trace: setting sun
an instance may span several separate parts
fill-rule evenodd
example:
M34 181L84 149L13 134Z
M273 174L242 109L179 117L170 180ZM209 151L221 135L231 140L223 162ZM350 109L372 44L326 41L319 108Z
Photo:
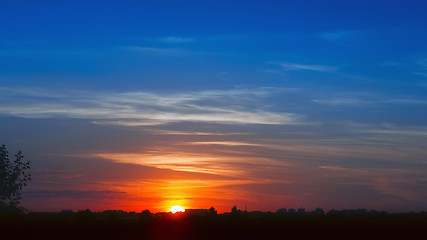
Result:
M178 212L184 212L185 210L182 206L176 205L175 205L170 208L170 212L174 214Z

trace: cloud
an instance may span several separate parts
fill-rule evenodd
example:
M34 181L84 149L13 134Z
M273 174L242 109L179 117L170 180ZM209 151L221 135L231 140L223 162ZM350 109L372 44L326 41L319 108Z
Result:
M345 172L345 174L353 174L366 175L370 173L370 170L362 169L351 168L347 168L339 166L328 166L320 165L322 166L318 166L318 168L323 169L329 170L332 171L338 171Z
M187 54L190 52L181 49L171 48L148 47L139 46L128 46L123 48L128 51L130 51L136 53L141 53L155 55L178 55Z
M417 201L423 201L426 199L427 195L424 191L413 191L413 189L425 189L427 186L427 179L419 175L410 179L399 177L381 177L377 180L375 185L376 189L383 193L388 195L401 197L408 200ZM412 171L411 174L415 174Z
M418 70L420 71L417 71L413 72L413 74L425 77L427 77L427 58L423 59L422 59L416 62L420 69Z
M420 76L427 77L427 72L414 72L412 73Z
M277 75L283 77L287 77L287 74L282 71L283 70L270 69L266 69L265 68L264 73Z
M427 99L414 99L398 98L392 99L394 98L377 98L371 99L349 98L331 98L329 99L316 99L312 100L312 102L320 104L338 106L340 105L345 106L360 106L364 105L387 104L394 104L415 105L423 105L427 104Z
M366 31L354 30L341 30L337 31L323 32L317 35L324 40L338 45L345 46L357 44L365 36L366 36L367 32Z
M371 133L379 135L387 135L406 136L415 137L419 136L422 137L426 137L427 135L427 128L407 129L401 129L403 128L395 129L397 128L391 129L386 129L382 128L380 129L368 129L364 130L364 132Z
M197 41L203 42L212 41L216 42L219 41L246 41L249 39L253 39L254 37L255 36L239 35L210 35L204 36L190 37L171 35L172 36L155 37L145 38L145 41L149 43L179 44L188 43L193 43Z
M228 124L302 124L302 116L294 113L271 111L267 111L263 102L264 98L282 91L281 89L273 88L214 90L162 94L151 92L140 91L115 93L71 91L61 92L42 89L20 89L0 88L0 114L29 118L67 118L92 119L94 124L133 126L156 125L174 122L212 122Z
M101 190L25 190L24 193L25 197L32 198L63 198L84 199L119 199L123 197L127 193L121 191Z
M191 142L188 144L199 145L216 145L233 146L264 146L261 144L252 143L246 142L228 141L211 141L209 142Z
M316 99L312 100L313 102L321 104L332 105L354 105L361 104L362 102L361 100L354 98L338 98L334 99L327 99L329 100L323 99Z
M21 50L13 49L9 49L6 51L0 51L0 56L5 57L26 57L24 58L33 57L64 57L62 56L71 57L80 57L78 56L84 57L94 55L99 55L103 53L100 51L83 49L65 50L42 50L44 49L38 50L25 50L19 49Z
M92 121L93 124L99 125L103 125L107 126L111 125L122 126L132 127L145 126L152 126L165 124L171 121L152 120L144 119L140 119L142 120L120 120L110 121L106 120L98 121Z
M337 67L322 65L310 65L291 63L280 63L280 67L281 66L283 70L288 71L309 71L328 72L335 72L337 71Z
M199 136L223 136L242 135L250 135L249 133L229 132L205 132L185 131L181 131L167 130L163 130L149 129L144 131L154 134L165 135L180 135Z
M425 68L427 68L427 58L423 59L422 59L418 61L417 60L417 64Z
M68 179L82 177L83 175L70 170L55 169L43 168L38 168L36 169L31 169L30 171L32 176L38 178L48 178L53 179L51 178L62 179Z
M170 43L186 43L193 42L196 40L193 38L183 37L170 36L166 37L158 38L157 40L161 42Z
M335 31L333 32L324 32L319 34L320 37L325 40L332 41L336 41L344 39L350 37L355 34L356 31Z
M222 157L209 154L180 152L166 152L164 151L160 152L154 151L147 153L97 153L88 155L88 157L93 157L110 160L119 163L128 163L154 167L162 169L170 169L176 171L178 171L213 174L227 176L241 176L245 171L232 164L231 162L242 161L241 159L235 159L231 157Z
M388 67L395 67L400 65L402 64L398 62L388 61L382 61L384 62L379 62L378 64L379 66Z

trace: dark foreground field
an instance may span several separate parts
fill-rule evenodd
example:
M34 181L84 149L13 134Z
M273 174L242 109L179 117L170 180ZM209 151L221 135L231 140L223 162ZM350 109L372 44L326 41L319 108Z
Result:
M356 216L283 216L275 215L256 217L242 215L238 216L223 215L205 216L189 216L184 214L159 216L139 216L135 218L122 218L115 214L102 218L91 216L72 216L49 214L28 214L23 216L5 217L1 220L1 234L0 239L129 239L295 239L317 238L322 239L385 239L389 238L410 239L427 239L427 214L378 215Z

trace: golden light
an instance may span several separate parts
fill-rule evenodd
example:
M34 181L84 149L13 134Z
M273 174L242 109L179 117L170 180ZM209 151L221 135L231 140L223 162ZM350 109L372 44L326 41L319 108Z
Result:
M182 206L176 205L175 205L170 208L170 212L174 214L178 212L184 212L185 210Z

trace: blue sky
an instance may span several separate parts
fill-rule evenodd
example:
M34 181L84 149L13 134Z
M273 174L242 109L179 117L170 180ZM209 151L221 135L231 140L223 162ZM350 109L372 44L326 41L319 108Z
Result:
M0 9L0 122L3 127L0 142L13 150L22 149L32 162L35 177L24 198L27 207L34 209L86 208L91 199L103 199L103 208L140 209L144 206L160 211L174 201L196 208L197 199L225 210L236 204L250 204L254 210L274 210L282 206L374 208L392 211L425 210L426 165L427 107L427 18L425 1L241 1L16 1L2 1ZM157 196L148 200L136 193L137 183L149 190L156 184L169 184L173 181L189 182L204 190L198 195L183 189L180 196ZM128 200L118 207L117 196ZM112 169L121 169L116 178L111 175ZM226 198L217 197L224 192L234 192ZM100 174L95 166L101 167L106 173ZM48 201L59 202L64 204L48 205Z

